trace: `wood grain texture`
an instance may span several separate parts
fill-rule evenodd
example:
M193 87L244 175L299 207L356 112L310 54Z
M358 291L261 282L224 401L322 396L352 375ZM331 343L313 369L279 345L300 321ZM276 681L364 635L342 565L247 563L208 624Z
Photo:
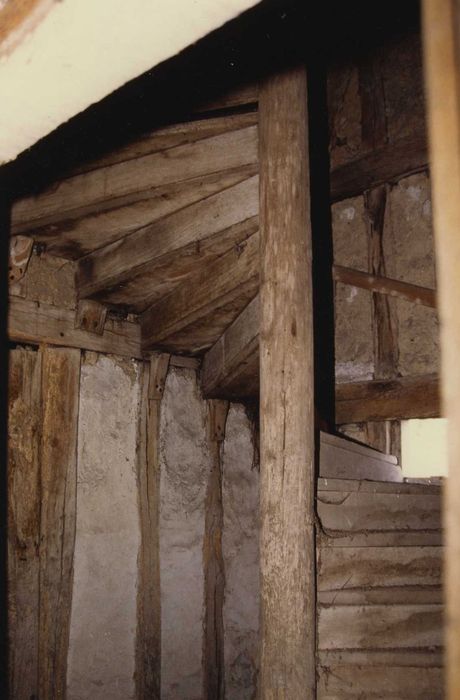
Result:
M210 266L191 275L189 279L142 314L140 319L143 351L149 350L154 347L163 347L170 351L194 354L212 345L226 327L257 293L259 282L259 236L256 232L243 243L234 247L218 259Z
M136 692L139 700L147 697L156 700L160 700L161 694L161 621L159 527L160 492L159 451L161 398L169 363L169 355L152 355L149 363L144 364L142 379L141 411L138 442L138 466L141 545L139 560L139 580L137 606L136 677Z
M260 224L261 240L261 287L260 296L261 318L260 355L261 388L260 403L261 427L261 479L260 483L261 535L260 546L261 568L261 650L260 697L266 699L315 698L315 598L314 473L313 340L311 274L311 232L310 228L306 73L303 66L272 77L261 87L259 98Z
M416 136L409 138L404 138L374 150L351 161L332 169L330 182L331 192L331 201L336 202L360 194L369 189L387 182L397 181L411 174L426 170L428 166L428 150L425 136Z
M257 397L259 386L259 323L260 307L259 296L256 296L226 330L204 356L201 377L201 384L204 396L209 398L220 397L239 399Z
M40 438L41 416L41 355L37 352L19 349L10 352L9 378L8 473L8 550L10 695L14 698L28 700L32 697L38 697L38 641L39 619L39 564L40 522Z
M139 192L200 176L257 162L257 130L255 126L248 127L178 146L169 149L105 167L62 180L44 193L17 201L12 208L12 224L20 226L25 220L32 226L44 226L58 219L76 218L107 208L127 203L132 196L139 199Z
M76 276L79 297L94 297L114 303L123 303L136 311L143 310L169 290L166 283L179 283L201 263L205 265L210 256L217 256L248 236L248 229L252 234L257 228L258 202L258 177L254 176L219 193L174 213L167 217L89 255L79 261Z
M8 332L11 341L37 344L44 343L68 347L73 347L124 356L141 358L140 343L140 328L138 324L126 321L121 321L109 318L105 323L102 335L98 335L79 328L75 328L75 311L58 307L48 304L30 301L16 297L10 297Z
M340 282L376 293L404 299L414 303L423 305L432 308L436 308L436 291L428 288L419 286L377 275L371 274L337 265L333 266L333 274L334 280Z
M123 205L101 211L76 219L69 219L52 223L42 227L33 229L34 239L45 244L48 252L66 258L77 259L120 239L139 229L152 224L181 209L224 190L249 178L257 173L257 165L251 164L236 168L154 188L142 193L143 198Z
M399 661L401 650L392 658L393 663L385 666L373 666L369 664L353 664L347 665L335 664L327 666L320 666L318 670L318 700L358 700L362 698L378 700L398 700L402 697L406 700L440 700L444 697L443 686L443 671L441 667L400 666Z
M336 388L336 419L338 424L342 424L367 421L400 420L415 418L438 417L442 415L441 410L439 391L439 377L433 374L382 380L338 384Z
M207 424L208 442L212 462L208 481L206 499L205 528L203 547L205 598L205 607L203 649L204 683L204 699L209 700L223 700L225 696L224 667L224 633L223 610L225 590L225 574L222 550L222 539L224 518L222 496L222 444L224 437L229 405L227 401L211 400L207 402Z
M80 350L61 348L43 348L42 353L42 395L43 407L41 457L40 561L39 669L39 697L50 698L65 698L67 658L69 638L76 517L77 435L80 370Z
M444 519L446 527L446 613L447 678L446 695L450 700L460 697L460 473L458 466L460 457L460 367L457 350L460 346L460 311L458 302L460 290L460 166L460 8L458 0L423 0L423 46L428 114L435 237L435 247L438 277L438 292L441 334L442 384L443 407L448 423L449 487L446 491Z

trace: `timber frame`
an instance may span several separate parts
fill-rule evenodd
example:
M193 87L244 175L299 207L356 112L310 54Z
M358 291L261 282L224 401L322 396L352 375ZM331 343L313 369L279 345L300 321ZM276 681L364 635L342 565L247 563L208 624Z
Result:
M82 349L144 360L142 430L158 437L162 392L169 365L198 371L203 395L208 401L209 442L213 460L205 538L210 554L206 572L206 598L222 605L223 595L220 553L212 549L215 523L223 518L217 497L221 477L221 450L229 401L259 402L261 491L261 699L316 698L317 628L316 546L329 536L317 527L318 422L315 418L314 313L309 131L308 61L297 60L218 100L202 101L179 123L165 125L69 173L43 191L20 196L1 213L11 236L8 256L4 249L5 291L9 277L10 301L5 336L8 342L38 346L45 373L44 391L65 360L77 366ZM448 697L453 700L460 696L460 475L460 372L457 353L460 346L460 9L460 0L423 0L424 54L427 87L430 149L420 134L388 141L385 124L374 124L372 149L331 168L328 205L363 192L371 245L369 271L338 265L330 266L330 281L368 292L379 322L375 339L375 379L342 383L334 386L334 425L448 416L451 472L444 509L447 531ZM386 275L381 242L388 183L410 174L427 171L429 162L433 185L439 289L409 283ZM158 479L159 453L152 448L144 454L138 479L151 490L141 504L141 577L146 583L143 590L141 632L135 660L143 692L158 696L159 639L155 637L160 603L151 581L159 581L159 561L151 557L146 544L152 535L151 511L158 495L147 477L149 468ZM394 298L439 311L443 326L441 375L397 376L390 300ZM206 675L207 698L223 698L221 634L211 607L207 607L205 646L209 659ZM72 281L64 285L70 301L61 304L39 297L31 281L38 265L49 275L56 258L72 267ZM49 615L44 624L55 630L63 620L61 647L65 650L68 620L50 600L45 601ZM53 648L57 682L63 685L62 652ZM43 693L50 696L52 669L43 669ZM51 531L54 525L45 508L43 528ZM153 662L149 656L147 639L154 639ZM75 411L75 385L67 398ZM39 639L46 640L49 629L35 631ZM66 602L70 591L52 591ZM45 434L60 428L43 422ZM365 103L368 77L361 75ZM74 469L73 454L67 455L68 469ZM75 494L53 494L57 501ZM321 482L324 492L334 487ZM71 534L63 545L71 548Z

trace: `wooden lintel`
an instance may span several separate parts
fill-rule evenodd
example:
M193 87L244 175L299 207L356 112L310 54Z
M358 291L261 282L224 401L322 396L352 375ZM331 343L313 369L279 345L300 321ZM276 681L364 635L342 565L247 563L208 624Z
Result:
M341 266L334 265L333 270L333 280L349 285L377 293L401 298L411 302L432 308L436 308L436 290L404 282L381 276L371 274Z
M136 322L117 320L109 317L106 321L103 332L100 336L82 329L75 328L75 311L29 300L13 296L9 300L8 338L12 342L36 345L46 344L50 345L76 348L143 360L145 356L141 349L140 325ZM196 358L172 355L170 359L170 364L179 367L196 370L199 366L199 362Z
M106 306L93 300L79 300L77 308L75 322L75 328L80 329L99 336L103 335L105 323L106 322L108 310Z

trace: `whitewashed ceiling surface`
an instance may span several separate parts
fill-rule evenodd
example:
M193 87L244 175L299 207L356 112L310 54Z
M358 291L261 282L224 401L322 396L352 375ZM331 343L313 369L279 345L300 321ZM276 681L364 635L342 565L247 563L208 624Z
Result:
M258 4L258 0L128 0L27 0L0 0L0 163L9 161L64 122L106 96L124 84L177 53L250 7ZM9 29L5 15L16 2L29 7L27 13Z

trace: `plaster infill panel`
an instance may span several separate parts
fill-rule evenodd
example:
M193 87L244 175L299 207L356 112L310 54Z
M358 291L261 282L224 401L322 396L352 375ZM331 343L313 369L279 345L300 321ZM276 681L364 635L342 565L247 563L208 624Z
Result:
M160 442L160 503L159 526L161 582L161 636L162 642L161 665L161 700L201 700L203 691L202 655L203 651L204 596L203 543L204 536L206 487L211 464L206 435L206 402L202 400L197 384L196 373L191 370L170 368L161 405Z
M137 580L137 564L140 536L136 467L136 447L140 394L138 365L133 361L122 361L88 352L82 365L78 444L77 519L72 610L68 667L68 700L125 700L136 697L134 684Z

